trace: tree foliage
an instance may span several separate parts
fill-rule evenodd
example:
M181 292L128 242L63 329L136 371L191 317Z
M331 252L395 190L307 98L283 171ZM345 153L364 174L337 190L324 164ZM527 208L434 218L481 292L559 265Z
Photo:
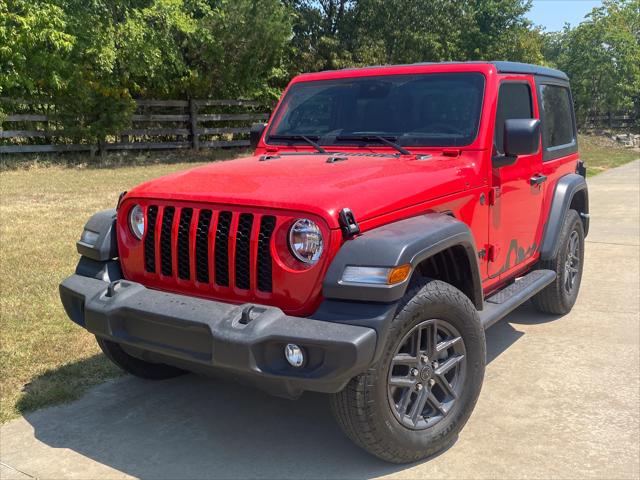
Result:
M549 62L567 73L570 77L578 117L583 121L590 115L602 114L635 108L640 114L640 0L625 0L619 1L605 0L602 7L593 9L586 21L572 29L567 26L562 32L546 36L544 51Z
M538 63L542 60L540 35L524 16L530 7L530 2L522 0L356 0L302 0L287 2L295 13L293 52L290 63L292 73L357 65L409 63L427 61L505 59Z
M531 0L0 0L0 95L42 99L43 103L56 105L53 113L69 133L95 142L128 126L137 98L196 98L246 97L273 101L292 75L302 72L367 65L459 60L510 60L555 65L570 74L580 117L590 113L629 108L640 103L639 0L605 0L603 7L594 10L584 24L550 35L532 26L525 16Z
M57 106L50 115L64 125L65 134L97 142L129 125L135 107L134 98L149 97L157 98L228 97L274 98L285 79L286 73L283 67L284 49L291 36L290 11L278 0L11 0L0 5L0 93L5 96L36 98Z

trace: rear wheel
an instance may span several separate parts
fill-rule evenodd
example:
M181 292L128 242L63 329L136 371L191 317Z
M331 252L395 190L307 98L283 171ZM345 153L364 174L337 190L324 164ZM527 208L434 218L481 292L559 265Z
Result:
M481 389L485 364L485 337L474 306L462 292L444 282L424 280L410 289L404 299L404 305L394 319L382 358L366 372L351 380L345 389L331 397L331 408L338 422L347 435L362 448L384 460L395 463L413 462L435 454L451 445L471 414Z
M540 262L540 268L556 271L556 280L531 299L533 304L541 312L563 315L568 313L576 302L581 282L584 259L584 232L583 225L578 213L574 210L569 210L566 216L564 225L560 234L559 246L557 255L552 259Z
M171 378L187 373L186 371L169 365L158 363L153 363L142 360L130 355L117 343L96 336L97 342L103 352L112 362L125 371L135 376L147 379L159 380Z

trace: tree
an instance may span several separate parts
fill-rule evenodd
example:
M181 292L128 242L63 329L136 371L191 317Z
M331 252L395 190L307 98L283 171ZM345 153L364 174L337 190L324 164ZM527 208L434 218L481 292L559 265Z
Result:
M591 115L597 115L635 108L640 113L640 0L605 0L602 7L593 9L586 21L572 29L567 26L562 33L547 36L544 50L550 63L566 72L570 77L578 119L583 122Z
M254 98L279 96L281 85L287 80L284 65L285 48L292 36L290 11L278 0L225 0L214 2L203 0L193 0L187 4L189 13L196 21L196 28L182 48L186 64L190 67L188 75L183 83L183 91L198 96L248 96Z
M149 97L163 98L230 97L272 98L277 96L286 77L284 66L284 49L291 37L291 11L278 0L12 0L0 2L0 93L15 97L38 97L47 105L54 104L55 110L47 113L61 123L68 137L97 143L129 126L135 106L134 98Z
M352 33L353 23L349 21L357 1L353 0L283 0L284 5L293 13L293 36L287 58L287 64L290 75L305 72L340 68L354 64L354 59L345 40Z
M70 71L69 58L75 44L75 37L67 31L67 21L63 10L56 5L36 3L25 0L9 0L0 3L0 94L29 97L41 95L46 92L57 92L64 89Z
M542 43L541 32L537 29L533 28L531 22L524 16L531 7L531 0L467 0L466 5L462 8L463 22L461 26L461 54L465 59L474 60L506 60L537 64L542 62L543 58L541 52Z
M535 62L541 62L541 36L524 16L530 7L530 1L520 0L330 0L323 1L292 0L286 2L296 13L291 68L292 73L361 65L410 63L428 61L500 59Z

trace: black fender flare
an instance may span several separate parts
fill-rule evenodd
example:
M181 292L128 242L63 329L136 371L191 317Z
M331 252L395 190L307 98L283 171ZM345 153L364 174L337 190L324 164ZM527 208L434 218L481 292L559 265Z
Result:
M579 192L583 192L584 196L584 201L580 212L586 236L589 228L589 215L588 189L586 181L584 177L578 174L570 173L560 178L557 182L554 191L551 205L545 226L540 248L540 260L546 260L556 257L559 246L559 237L565 218L575 196Z
M393 267L410 263L413 269L425 259L454 246L462 246L468 258L473 289L471 300L479 311L483 307L483 292L475 242L469 227L464 223L447 214L437 213L429 213L385 225L368 231L344 243L329 266L323 284L323 296L328 299L333 299L372 302L394 302L402 298L410 281L410 277L402 283L394 285L354 284L341 281L345 266L362 266Z
M115 230L116 216L117 214L116 209L107 209L109 210L100 211L94 214L85 224L84 230L98 235L94 243L88 243L84 241L82 237L76 244L77 250L80 255L84 256L96 261L106 261L118 257L116 235Z

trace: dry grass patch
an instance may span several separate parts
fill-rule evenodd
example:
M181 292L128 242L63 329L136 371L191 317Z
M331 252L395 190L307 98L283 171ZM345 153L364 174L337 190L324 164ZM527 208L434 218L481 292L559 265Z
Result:
M78 260L75 243L87 218L97 211L115 206L119 193L147 180L198 165L193 163L176 163L114 168L87 168L56 166L22 168L0 172L0 423L25 411L79 397L89 386L121 374L100 353L93 336L69 321L59 301L58 284L66 276L72 273Z

